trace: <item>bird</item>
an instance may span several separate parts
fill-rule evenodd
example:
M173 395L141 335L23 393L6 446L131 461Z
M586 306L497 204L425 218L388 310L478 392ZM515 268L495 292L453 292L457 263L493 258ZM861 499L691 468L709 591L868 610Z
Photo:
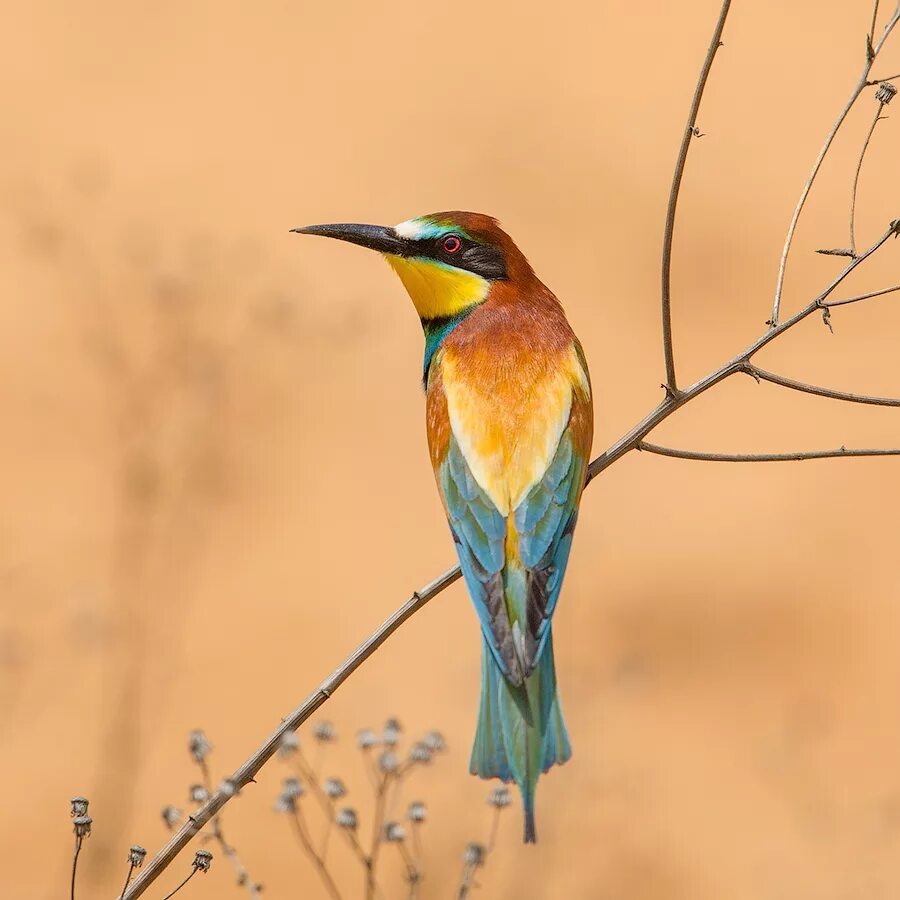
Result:
M342 240L379 252L399 277L419 316L425 339L423 370L427 440L430 458L462 573L479 621L482 640L480 705L470 765L471 774L517 784L523 801L523 842L536 842L535 795L539 775L568 760L572 753L557 689L551 624L562 588L587 470L593 434L592 388L585 355L556 296L539 280L528 260L494 218L480 213L449 211L416 217L393 227L362 224L323 224L295 228L290 231Z

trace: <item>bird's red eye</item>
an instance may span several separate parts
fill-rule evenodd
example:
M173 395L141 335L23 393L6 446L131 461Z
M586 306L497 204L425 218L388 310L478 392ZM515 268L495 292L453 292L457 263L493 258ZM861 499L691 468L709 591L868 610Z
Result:
M461 242L458 236L452 234L443 238L441 245L444 251L450 254L458 252L461 246Z

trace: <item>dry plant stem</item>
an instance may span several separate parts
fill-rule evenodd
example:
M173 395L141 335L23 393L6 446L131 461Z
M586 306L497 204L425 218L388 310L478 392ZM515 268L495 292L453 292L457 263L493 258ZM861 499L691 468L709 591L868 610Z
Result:
M196 873L198 870L195 866L187 877L171 892L165 896L162 900L168 900L181 890L191 879Z
M724 0L696 86L676 163L670 193L665 223L662 254L661 287L662 331L666 373L666 390L671 395L676 395L678 391L675 367L671 315L671 265L676 209L687 157L691 142L695 135L697 118L704 91L716 53L721 45L721 37L732 0Z
M800 382L762 369L751 364L745 367L744 371L756 379L772 383L796 391L847 402L890 407L900 407L900 399L885 398L856 394L829 389Z
M121 900L133 900L142 895L199 831L241 789L251 782L263 766L278 750L285 734L296 729L316 712L349 677L408 619L462 576L459 567L455 566L416 592L367 639L305 700L273 731L262 745L235 772L228 781L233 790L215 792L205 804L191 816L147 865L124 894ZM891 224L887 231L865 252L851 261L823 292L792 317L769 329L738 355L674 397L668 394L658 406L589 464L587 483L627 453L635 449L654 428L687 403L734 374L744 371L756 353L814 312L849 301L824 302L850 273L900 230L900 221ZM850 299L856 302L888 292L877 291Z
M861 150L853 180L851 196L849 227L850 249L854 257L856 253L855 220L858 186L864 159L875 129L880 119L884 106L884 102L879 102L877 109Z
M341 900L341 895L323 859L316 851L309 835L299 806L295 805L292 811L291 820L299 842L306 853L313 862L330 896L336 900Z
M868 33L869 38L869 42L871 45L874 41L875 28L876 28L878 12L880 3L880 0L874 0L874 2L871 26Z
M478 867L474 864L464 863L463 872L457 896L458 900L466 900L474 884L474 876Z
M121 897L123 895L129 884L135 867L133 862L129 862L129 867L123 889L119 896Z
M684 450L657 445L641 441L636 449L664 456L682 459L717 462L765 462L798 461L817 459L851 457L900 456L900 448L868 449L849 449L842 447L831 450L824 450L760 454L730 454Z
M77 864L83 841L83 837L76 835L74 847L72 864L70 888L70 900L75 900L75 892L76 880Z
M862 294L841 300L824 303L822 307L833 308L851 304L892 293L900 291L900 285Z
M811 172L802 190L789 226L781 256L771 319L770 323L773 328L778 325L787 263L798 222L812 187L825 157L829 151L835 137L856 101L865 88L871 86L868 78L873 64L889 35L900 19L900 2L886 25L877 44L868 43L865 63L861 74L849 98L828 135L815 161Z
M367 858L365 896L367 900L374 898L376 890L376 871L382 840L388 792L392 781L390 773L385 773L376 789L375 806L373 818L373 831L369 854Z

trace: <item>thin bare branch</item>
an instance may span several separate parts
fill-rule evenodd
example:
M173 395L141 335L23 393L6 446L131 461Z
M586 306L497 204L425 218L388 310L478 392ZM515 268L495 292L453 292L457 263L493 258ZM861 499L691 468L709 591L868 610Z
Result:
M887 398L857 394L830 389L805 383L770 372L751 364L745 367L744 371L756 379L766 381L793 390L819 396L847 402L889 407L900 407L900 399Z
M878 12L880 3L880 0L874 0L874 5L871 26L868 33L869 37L869 44L871 45L874 43Z
M676 208L687 157L691 142L696 134L696 122L705 88L715 56L721 44L721 38L732 0L724 0L696 86L675 167L670 193L665 223L662 256L661 291L662 325L666 375L666 386L669 394L676 395L678 391L675 367L671 318L671 264Z
M865 88L871 86L868 78L873 64L889 35L900 19L900 2L886 25L877 44L872 47L872 41L867 40L867 49L865 62L862 72L845 105L831 129L814 163L812 170L803 187L789 226L781 256L770 325L774 327L778 325L785 277L788 258L799 219L817 175L834 139L856 101Z
M191 871L189 875L172 891L161 900L169 900L183 888L191 880L198 870L195 866Z
M315 850L299 804L295 803L290 810L291 814L290 819L299 842L305 853L313 862L326 889L333 900L341 900L341 895L323 859Z
M892 75L881 78L873 79L867 82L867 86L872 86L880 84L889 81L900 79L900 73Z
M76 881L77 865L82 846L83 840L82 836L76 834L74 846L71 872L70 891L70 900L75 900Z
M822 304L823 307L832 308L852 304L873 298L900 291L900 285L892 287L862 294L841 300L835 301L831 301Z
M855 172L852 186L849 223L850 249L855 257L856 251L855 220L858 186L864 159L876 127L881 118L881 114L884 108L885 103L879 102L873 119L862 147Z
M642 441L636 446L637 450L674 458L703 461L720 462L768 462L797 461L832 458L890 456L900 456L900 448L852 449L841 447L831 450L804 451L783 453L749 454L733 454L693 451L672 448Z

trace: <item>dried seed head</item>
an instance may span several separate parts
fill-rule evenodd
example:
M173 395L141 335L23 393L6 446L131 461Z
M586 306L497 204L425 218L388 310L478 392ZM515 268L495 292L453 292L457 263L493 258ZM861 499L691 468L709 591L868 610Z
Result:
M382 737L383 742L386 746L391 747L396 746L399 741L402 728L399 722L396 718L391 718L386 721L383 732Z
M90 836L91 832L92 818L88 815L79 815L74 817L73 822L73 827L76 837L82 838Z
M406 836L406 832L404 828L400 823L394 822L387 822L384 827L384 839L389 842L393 842L398 843L403 841Z
M167 805L162 811L162 817L166 826L170 829L174 829L180 822L183 816L182 811L173 805Z
M508 788L504 786L495 788L490 792L487 803L493 807L501 808L508 806L511 802L510 794Z
M897 92L897 88L889 82L884 82L880 84L875 96L876 100L883 105L888 105L896 94Z
M330 742L336 740L336 734L331 721L323 720L316 723L313 730L314 737L321 742Z
M468 865L475 867L483 865L485 857L485 848L483 844L475 842L467 844L464 854L464 862Z
M88 799L81 796L71 798L71 807L70 816L74 818L75 817L87 815L89 803Z
M275 810L279 812L287 812L296 809L296 801L305 794L305 789L299 779L295 777L287 777L282 784L282 790L275 804Z
M141 868L147 853L146 849L139 845L134 845L129 849L128 858L130 865L136 868Z
M378 745L378 739L375 733L372 729L364 728L357 732L357 745L362 749L366 749Z
M384 752L379 756L378 765L380 771L386 774L391 773L397 770L399 763L396 754L389 750Z
M357 813L353 808L345 807L340 810L336 816L336 823L339 827L351 830L356 830L358 823Z
M190 734L188 747L191 755L195 762L199 763L203 763L213 748L202 729L195 729Z
M423 742L433 753L442 751L446 749L446 743L442 734L439 731L433 730L424 736Z
M205 873L209 871L213 856L211 852L207 850L199 850L195 852L195 857L192 864L195 869Z
M407 816L410 821L416 823L420 823L426 821L427 813L425 803L417 801L410 804L408 809Z
M332 799L338 799L344 796L347 792L345 785L339 777L327 778L324 784L324 790L328 797Z
M410 747L409 756L410 761L416 763L429 763L432 758L432 752L424 742L417 742Z
M299 750L300 744L299 736L294 732L287 732L282 737L279 752L282 757L289 758Z
M209 798L209 793L206 787L201 784L192 784L189 789L189 797L190 801L196 804L201 804L206 802Z

